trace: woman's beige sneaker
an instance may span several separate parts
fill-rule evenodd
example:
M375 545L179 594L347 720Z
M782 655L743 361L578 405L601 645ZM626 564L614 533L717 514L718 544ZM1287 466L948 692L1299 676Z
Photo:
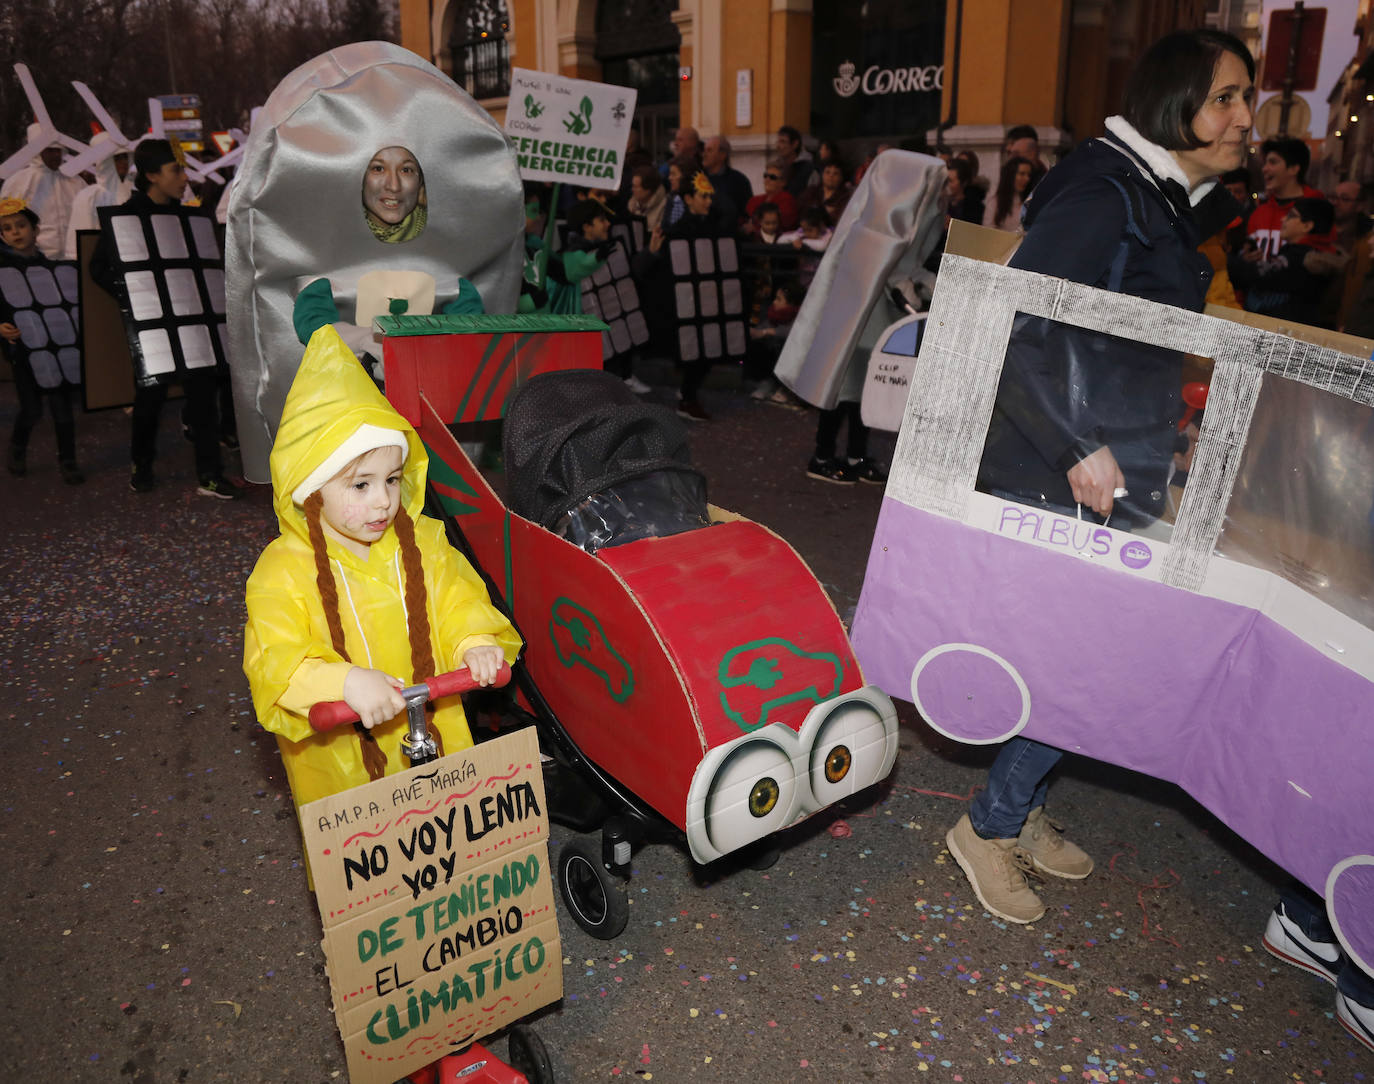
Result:
M1036 869L1056 877L1073 880L1086 878L1094 868L1094 861L1077 845L1063 838L1063 827L1045 814L1043 807L1037 807L1030 812L1017 840L1018 846L1029 855Z
M946 836L948 849L967 877L979 901L988 912L1007 921L1022 924L1035 921L1045 913L1045 906L1029 886L1026 874L1034 869L1031 858L1019 845L1017 839L983 839L973 830L969 816L965 814Z

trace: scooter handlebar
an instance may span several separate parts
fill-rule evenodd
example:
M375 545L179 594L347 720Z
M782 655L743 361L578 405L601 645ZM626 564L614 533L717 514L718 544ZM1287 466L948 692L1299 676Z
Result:
M426 701L468 692L480 687L466 666L446 673L433 676L425 681L402 690L401 695L408 700L421 694ZM316 703L310 710L307 718L313 730L324 732L342 725L358 722L359 716L343 700ZM509 665L503 662L490 688L501 687L509 683L512 675Z

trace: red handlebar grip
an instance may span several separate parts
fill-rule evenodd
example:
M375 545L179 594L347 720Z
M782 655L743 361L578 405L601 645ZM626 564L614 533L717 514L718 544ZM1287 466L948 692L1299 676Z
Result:
M319 702L312 706L307 717L313 730L323 732L345 724L357 722L360 718L343 700L330 702Z
M427 679L424 683L429 688L429 696L431 700L471 691L479 687L472 677L468 669L465 667ZM491 687L500 687L505 685L511 680L511 671L509 665L503 662Z
M318 702L309 710L308 719L312 729L321 732L329 730L341 725L357 722L359 717L344 701ZM434 699L468 692L479 687L466 666L452 671L432 677L421 683L428 688L428 699ZM512 675L509 665L503 662L491 687L501 687L509 683Z

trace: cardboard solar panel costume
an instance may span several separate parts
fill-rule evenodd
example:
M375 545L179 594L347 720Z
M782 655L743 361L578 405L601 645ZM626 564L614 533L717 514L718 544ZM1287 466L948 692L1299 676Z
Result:
M21 332L21 339L9 349L14 364L27 364L41 390L55 389L63 385L76 386L81 383L81 358L77 330L79 326L78 290L78 270L74 262L41 260L32 262L9 261L0 256L0 297L13 314L12 319Z
M581 281L582 312L603 320L609 328L603 334L603 364L646 344L650 337L648 324L640 303L637 287L631 272L625 238L621 236L605 262L592 274Z
M737 242L732 238L671 238L666 244L673 281L673 299L677 322L678 357L682 362L744 360L748 339L744 295Z
M124 286L116 292L128 337L136 385L143 387L174 382L191 371L208 370L226 364L224 271L213 219L200 209L176 204L159 205L145 199L136 203L101 207L96 210L103 234L113 240L102 248L111 262L110 269Z
M433 312L458 295L460 277L475 286L488 313L515 312L522 267L523 196L514 154L494 120L442 72L402 47L378 41L341 46L308 62L285 77L266 101L249 137L230 203L226 246L233 381L245 475L265 481L272 437L289 387L304 350L292 321L298 292L315 280L327 277L341 320L367 325L355 312L361 278L372 271L426 276L433 288ZM422 168L427 215L423 230L399 243L380 243L364 216L359 192L372 155L388 147L405 147Z

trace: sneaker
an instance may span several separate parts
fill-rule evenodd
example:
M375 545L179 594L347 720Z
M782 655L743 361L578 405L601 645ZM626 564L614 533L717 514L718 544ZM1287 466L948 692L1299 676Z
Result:
M224 500L234 500L240 496L238 489L231 483L221 476L201 478L196 491L198 495Z
M878 461L868 458L863 458L858 463L851 466L858 481L864 483L878 485L885 485L888 478L888 468Z
M135 492L144 493L152 491L156 484L151 466L143 467L135 465L132 469L130 484L131 489Z
M1354 989L1354 970L1356 965L1352 963L1343 968L1337 983L1336 1014L1338 1022L1358 1041L1368 1049L1374 1052L1374 1006L1367 1005L1356 999Z
M767 379L758 383L750 392L750 398L757 401L767 400L778 390L779 386L776 382L771 379Z
M1029 814L1017 840L1018 846L1028 854L1037 870L1061 878L1075 880L1086 878L1094 869L1094 862L1081 848L1063 838L1061 825L1047 816L1042 807L1036 807Z
M637 377L632 373L624 379L624 383L629 390L638 395L649 393L652 389L650 385Z
M15 477L22 477L26 475L26 450L10 444L7 456L6 464L8 472Z
M84 474L74 461L59 461L59 470L64 483L71 485L80 485L85 483L86 479Z
M838 459L822 459L814 456L806 468L806 475L811 478L836 484L845 485L855 484L856 476L848 464Z
M701 422L710 421L710 416L696 399L683 399L678 402L677 412L679 416L692 421Z
M978 836L972 827L969 816L965 814L947 834L946 841L950 853L967 877L979 901L988 912L1007 921L1022 924L1033 922L1043 916L1046 908L1029 886L1026 875L1034 870L1033 862L1015 839L986 840Z
M1337 942L1316 940L1307 936L1287 912L1281 900L1269 917L1262 940L1263 947L1277 959L1306 971L1334 985L1343 963L1342 950Z

